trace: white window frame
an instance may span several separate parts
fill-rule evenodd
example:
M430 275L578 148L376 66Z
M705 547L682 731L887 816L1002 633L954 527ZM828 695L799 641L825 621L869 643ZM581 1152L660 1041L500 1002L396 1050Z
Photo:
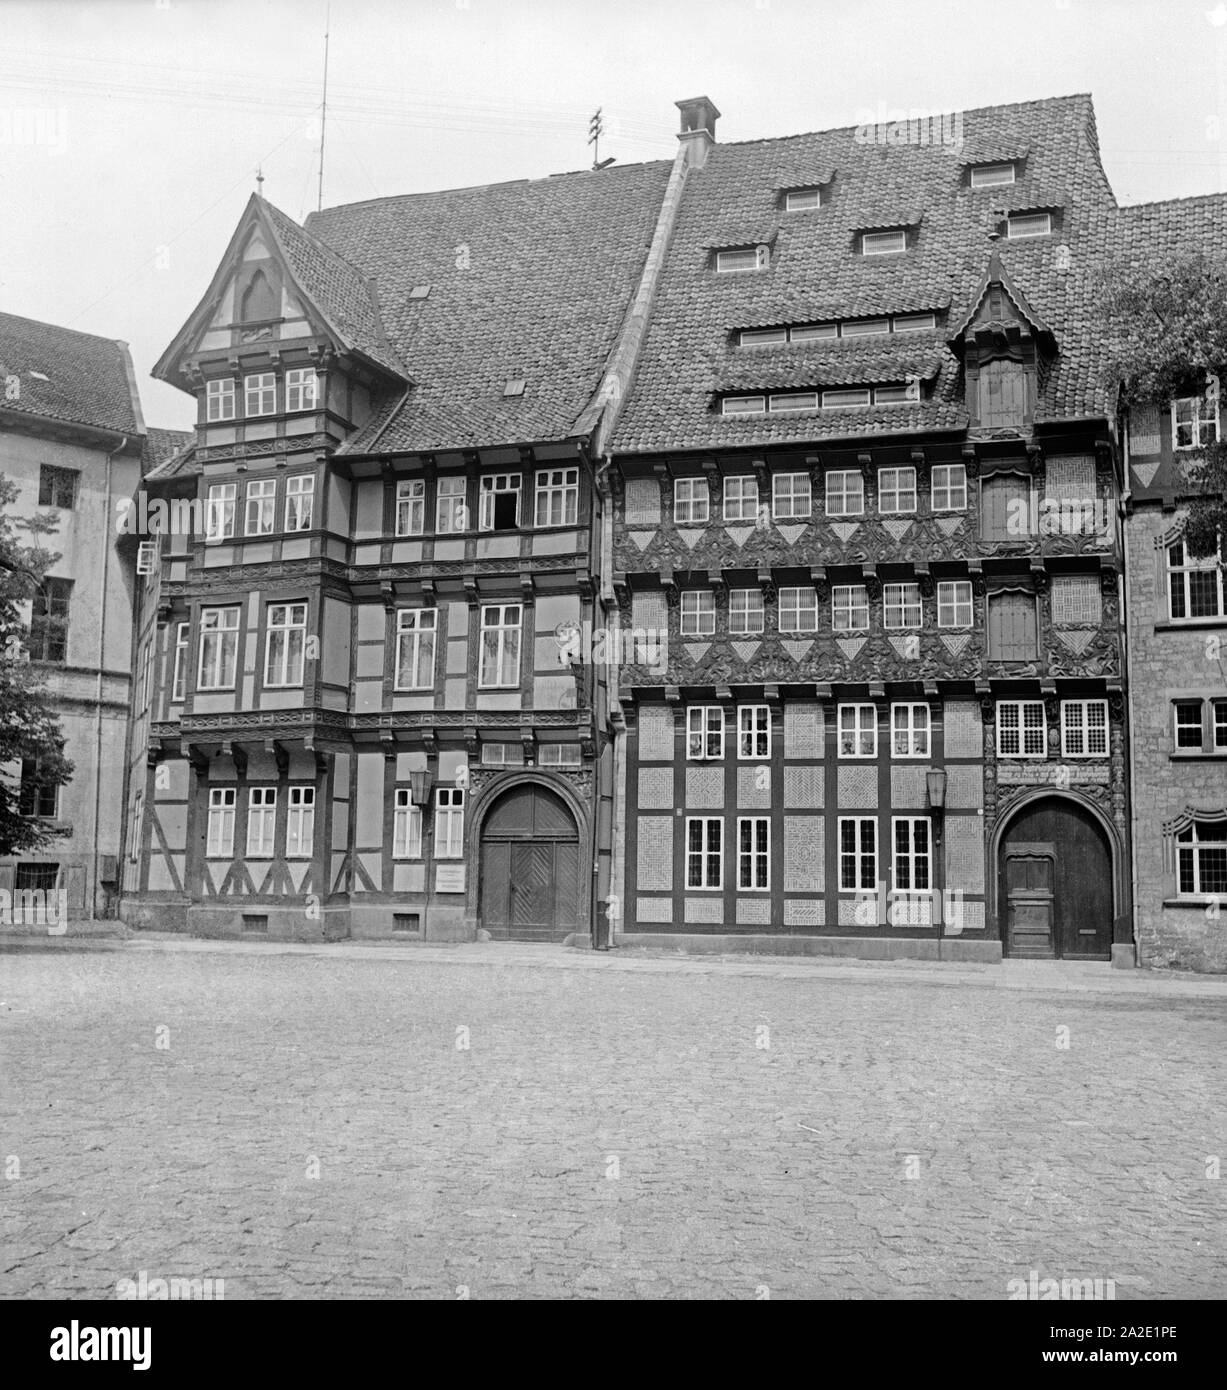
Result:
M721 414L730 416L751 415L765 414L767 408L766 395L758 394L756 395L741 395L724 397L721 401Z
M1227 851L1227 841L1219 839L1200 839L1199 832L1202 826L1210 824L1207 820L1194 818L1190 825L1175 835L1176 861L1176 892L1178 897L1189 899L1198 898L1213 898L1220 901L1227 899L1227 892L1208 890L1202 887L1202 866L1199 846ZM1183 875L1182 871L1186 854L1191 868L1192 888L1186 889L1181 887Z
M534 525L538 528L574 526L578 524L579 468L553 468L536 472L535 493ZM557 518L553 514L556 509L560 514Z
M285 857L307 859L313 857L316 792L314 785L290 785L288 792Z
M893 316L891 323L891 332L896 333L905 333L931 331L935 331L937 326L937 315L931 312Z
M762 245L733 248L716 251L715 270L720 274L755 272L766 269L769 264L769 252L767 247ZM750 263L746 263L746 257L750 258Z
M245 537L273 535L275 530L276 496L276 478L256 478L247 481L245 491L245 516L244 533Z
M723 518L724 522L756 522L758 517L759 498L757 477L752 474L736 474L723 478Z
M1071 758L1104 759L1110 755L1110 726L1107 699L1081 699L1077 700L1063 700L1060 707L1062 756ZM1091 742L1093 734L1102 734L1103 749L1092 749ZM1091 719L1092 709L1098 713L1100 721L1093 724Z
M287 371L285 379L286 413L317 410L320 399L320 384L318 372L313 368L295 368Z
M932 466L930 482L930 503L932 511L965 511L967 507L967 491L966 468L964 464L939 464ZM938 482L941 474L942 481Z
M889 334L891 330L891 322L888 317L845 321L840 322L840 338L856 339L863 337Z
M721 891L723 886L723 834L724 824L722 816L686 817L686 840L685 844L686 866L686 891ZM700 847L696 850L691 848L692 826L700 826ZM714 826L716 846L712 849L710 836ZM715 861L713 881L713 857Z
M1173 398L1170 407L1172 448L1178 452L1201 448L1220 441L1220 415L1217 401L1212 404L1201 396ZM1186 442L1180 442L1181 430L1187 430L1191 432ZM1188 412L1188 420L1179 418L1186 407Z
M421 807L412 803L410 787L396 788L394 795L393 858L417 860L422 859L422 827L423 821Z
M1211 752L1227 752L1227 700L1212 698L1209 702L1210 708L1209 731L1211 739Z
M311 529L313 523L315 480L314 474L298 474L287 477L284 502L283 531L290 534Z
M216 542L233 538L235 533L235 520L237 493L237 483L230 482L210 484L206 494L206 542Z
M171 703L182 703L186 695L186 684L187 664L190 636L190 621L181 621L176 624L176 631L173 658L171 690Z
M916 468L911 466L906 467L884 468L878 469L878 510L881 515L895 515L914 514L917 508ZM905 504L910 497L910 506Z
M1172 700L1173 744L1173 753L1189 755L1206 752L1206 741L1204 701L1198 698L1181 698ZM1181 731L1195 730L1197 734L1197 743L1181 742ZM1181 721L1181 712L1196 709L1196 723Z
M523 604L491 604L482 606L479 639L479 690L518 689L521 681ZM487 661L488 651L493 657L493 671ZM487 640L488 636L494 640L492 646Z
M837 747L839 759L856 760L876 760L878 749L878 708L875 704L860 702L840 703L837 708ZM844 740L847 735L852 738L854 751L845 751ZM866 737L869 743L868 751L862 751Z
M733 635L755 635L763 633L765 621L765 605L761 589L756 587L741 589L729 589L729 632Z
M1223 571L1215 558L1191 559L1184 540L1180 538L1165 548L1164 555L1167 583L1167 613L1169 622L1184 624L1219 623L1226 617ZM1216 579L1217 611L1210 614L1192 615L1192 590L1190 576L1195 573L1204 573L1214 572ZM1185 613L1181 615L1174 614L1174 597L1178 583ZM1180 563L1174 563L1172 556L1177 549L1182 557Z
M233 786L209 788L206 848L206 858L233 859L237 789Z
M693 705L686 708L686 761L721 761L724 756L725 721L723 707L716 705Z
M302 688L304 677L307 617L308 604L304 602L271 602L267 605L264 686L269 689Z
M933 889L934 863L932 826L929 816L899 816L891 818L891 887L893 892L910 896L931 893ZM907 826L906 848L901 851L899 847L898 831L901 826ZM915 831L917 827L923 828L924 846L918 849L915 843ZM923 863L925 885L916 884L917 869ZM900 883L900 865L906 866L907 884Z
M865 491L863 474L858 470L834 470L827 473L824 480L824 508L826 517L860 516L864 514ZM856 479L855 487L850 489L848 479ZM854 507L849 505L850 500L858 504ZM838 510L832 505L838 501Z
M522 523L522 474L518 473L487 474L479 479L479 532L494 532L496 497L513 494L515 498L515 514L513 526L505 529L518 529Z
M244 378L244 418L255 418L276 414L276 374L271 372L247 374Z
M861 237L861 254L866 257L871 256L899 254L905 253L907 249L907 232L905 227L896 229L862 232Z
M752 704L738 706L737 757L739 761L761 761L771 757L772 722L770 706L765 704Z
M1012 185L1016 182L1016 163L1012 161L971 166L969 185L974 189ZM1008 176L1001 177L1003 173Z
M710 487L706 477L690 477L674 479L674 522L678 525L707 524L710 518Z
M812 481L809 472L775 473L772 478L772 514L774 520L797 520L810 519L812 512Z
M578 743L558 741L544 741L537 744L537 765L543 767L580 768L583 764L582 751Z
M923 624L923 604L919 584L915 582L903 582L883 584L883 625L886 630L919 630ZM892 612L898 613L900 621L891 622Z
M932 737L931 709L925 702L900 702L891 704L890 743L892 760L927 759L931 757ZM901 733L906 740L906 750L901 752L897 746Z
M968 628L974 626L974 595L971 580L939 580L937 586L937 611L939 628ZM960 614L966 612L966 621L960 621Z
M822 191L821 186L790 190L785 195L785 211L789 212L818 210L822 205Z
M438 608L401 608L397 613L396 646L396 661L394 673L394 688L399 691L433 690L435 682L435 666L438 641ZM410 679L404 679L407 670Z
M206 389L206 422L211 423L229 421L236 419L236 384L234 378L219 378L208 381Z
M420 536L424 534L426 491L425 479L419 478L397 480L395 491L395 537Z
M241 609L238 605L208 606L201 609L199 632L199 654L197 692L212 692L236 689ZM228 653L231 679L225 680Z
M770 856L771 820L769 816L745 816L737 818L737 891L756 892L770 891ZM746 848L743 838L748 827L750 834L750 847Z
M832 633L839 634L866 632L870 631L870 604L867 587L863 584L848 585L833 585L831 592ZM863 615L863 625L856 625L859 615Z
M1043 700L998 700L996 707L997 753L999 757L1005 757L1044 760L1047 756L1047 717ZM1027 735L1038 733L1041 747L1027 752ZM1005 715L1007 710L1017 711L1017 721L1007 730ZM1027 725L1027 711L1039 711L1039 724ZM1013 739L1006 736L1015 735Z
M469 530L469 518L467 504L467 475L439 475L436 485L436 514L435 531L437 535L451 535L463 533Z
M1035 239L1051 235L1053 230L1051 213L1047 212L1009 214L1007 218L1007 239L1014 240ZM1030 227L1039 225L1042 220L1043 225L1042 230L1029 230Z
M778 591L777 610L777 625L779 633L817 633L819 605L816 591L813 585L783 587ZM795 614L797 626L789 626L789 614ZM807 616L811 617L810 626L801 626L801 620Z
M248 787L248 799L245 859L270 859L274 857L276 842L276 821L277 787L266 785Z
M681 636L714 636L716 626L715 593L709 589L683 589L680 594L679 609L679 631Z
M435 794L434 833L434 859L460 859L464 857L464 835L465 793L462 788L437 788Z
M879 855L878 836L878 824L876 816L839 816L837 820L837 856L840 893L877 892ZM866 871L862 861L867 856L863 844L862 831L867 824L871 829L872 846L868 853L872 860L871 870ZM854 848L850 853L844 850L844 825L854 825ZM845 882L845 861L849 856L853 861L852 883Z
M822 391L822 406L823 410L863 408L872 404L872 392L870 388L841 388Z

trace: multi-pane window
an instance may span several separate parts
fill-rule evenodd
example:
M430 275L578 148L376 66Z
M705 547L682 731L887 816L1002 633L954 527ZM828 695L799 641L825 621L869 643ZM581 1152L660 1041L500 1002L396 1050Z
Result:
M250 787L248 799L246 857L251 858L271 858L274 850L277 788L273 787Z
M928 891L931 887L930 823L926 817L895 817L893 821L894 847L893 874L893 888L897 891Z
M711 590L684 590L680 597L680 631L682 636L696 636L713 635L715 631L715 596Z
M997 706L997 752L999 756L1041 758L1047 755L1046 721L1043 701L998 701Z
M897 703L892 706L892 756L896 758L926 758L930 756L931 738L931 722L929 705L922 703Z
M187 666L190 626L190 622L179 622L176 626L171 693L171 702L181 702L185 699L186 672Z
M316 407L319 397L319 383L316 370L308 368L299 368L286 371L286 412L311 410Z
M778 625L780 633L815 632L818 626L818 603L815 589L811 586L805 587L781 588L778 592Z
M1220 436L1218 406L1201 397L1195 396L1172 401L1171 411L1173 447L1178 450L1199 448L1217 442Z
M1022 592L1006 592L991 596L988 605L988 654L991 661L1032 661L1036 659L1038 637L1036 603L1033 594Z
M313 507L315 480L314 475L295 475L287 479L284 512L284 531L289 532L305 531L311 528L313 520Z
M769 872L770 856L770 819L766 817L738 817L738 888L749 890L767 890L770 886Z
M832 629L838 633L865 631L869 630L869 606L867 588L863 585L833 586L832 591Z
M914 513L917 507L916 484L916 470L912 467L898 468L885 468L878 471L878 505L880 514Z
M1227 895L1227 821L1213 821L1195 818L1191 825L1176 835L1178 878L1178 891L1180 895Z
M775 520L804 519L810 518L812 507L812 490L811 479L808 473L776 473L772 479L772 500L773 516Z
M687 750L686 755L688 760L720 760L723 756L724 728L724 713L720 706L692 706L687 709Z
M79 474L77 470L42 464L39 471L39 506L46 506L61 510L73 510L75 506Z
M825 512L830 517L861 515L864 509L864 476L857 470L828 471L825 481Z
M236 789L232 787L214 787L209 790L207 826L206 855L211 858L231 858L233 854L236 798Z
M1069 757L1105 757L1109 750L1108 725L1108 709L1106 700L1062 700L1061 717L1062 755Z
M19 814L24 817L55 818L57 814L59 787L44 780L42 765L39 758L22 758L19 794Z
M937 588L938 627L970 627L973 622L973 608L972 585L970 581L958 580L954 581L939 581Z
M687 817L687 889L720 889L722 885L722 855L723 821L718 817Z
M245 535L269 535L274 531L276 479L250 480L246 487Z
M538 745L537 756L538 766L577 768L582 766L582 750L578 744L558 742L542 742Z
M424 530L425 495L425 481L421 479L407 479L397 481L395 495L395 533L398 537L422 535Z
M73 580L55 577L45 577L33 594L28 638L29 658L34 662L62 663L66 661L70 606Z
M840 872L840 891L877 891L877 821L871 817L840 817L838 821Z
M459 533L468 530L468 515L466 501L466 477L458 475L440 477L437 483L435 532L440 535Z
M698 478L679 478L674 480L674 517L676 524L704 524L709 520L710 502L710 490L706 477Z
M762 591L756 587L752 589L737 589L729 591L729 632L735 634L756 634L764 631L764 605Z
M422 819L421 808L412 804L410 788L397 788L394 794L393 858L418 859L422 857Z
M396 688L404 690L433 688L434 681L435 651L438 613L436 608L399 610L397 617L397 641Z
M1227 701L1211 701L1212 723L1212 747L1217 752L1227 752Z
M288 801L286 835L286 857L308 858L312 856L314 847L315 791L314 786L291 786L288 791Z
M482 477L480 481L479 502L479 529L486 531L505 531L515 529L520 523L521 474L498 474Z
M770 752L771 717L769 707L765 705L739 706L738 713L738 759L768 759Z
M1202 751L1204 747L1203 706L1201 700L1175 701L1173 708L1174 716L1174 738L1176 750Z
M206 421L211 422L234 420L236 413L236 397L235 382L232 378L210 380L207 384L206 393Z
M747 521L756 521L758 513L758 485L756 477L752 475L738 475L724 478L723 505L723 518L726 522Z
M439 859L462 858L464 853L464 791L459 788L438 788L435 793L434 836L434 856Z
M952 465L933 465L931 472L931 507L933 511L965 510L967 505L966 468L962 463Z
M393 858L418 859L422 857L422 819L421 808L412 804L410 788L397 788L394 794Z
M485 605L481 613L479 686L484 689L513 688L519 686L522 606L517 604Z
M301 687L303 678L307 614L307 603L269 604L266 645L265 686L272 688Z
M219 541L233 537L234 533L237 484L233 483L209 485L206 502L206 541Z
M1198 560L1188 555L1183 540L1167 547L1167 567L1169 615L1172 620L1180 620L1221 617L1225 616L1223 575L1215 555Z
M137 712L140 713L148 709L150 692L151 652L151 643L147 641L142 645L140 659Z
M838 723L839 757L844 758L876 758L877 746L877 708L872 704L841 704L838 708Z
M883 590L883 603L884 625L886 629L915 629L921 626L922 610L919 586L915 583L885 584Z
M905 229L862 233L861 252L865 256L905 253L907 246Z
M274 373L259 373L246 376L244 384L245 406L245 416L261 416L274 414L276 410L276 378Z
M235 684L240 610L238 606L202 609L200 620L200 655L197 688L202 691L233 689Z
M539 471L536 476L535 513L535 525L539 527L575 525L578 518L579 473L577 468L562 468Z

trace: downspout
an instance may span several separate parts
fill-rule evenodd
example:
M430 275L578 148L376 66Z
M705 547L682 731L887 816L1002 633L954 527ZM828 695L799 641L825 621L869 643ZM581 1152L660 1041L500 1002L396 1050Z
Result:
M90 917L95 915L100 884L99 874L100 856L98 849L101 806L103 727L102 706L104 688L104 667L110 563L110 552L104 543L101 592L101 610L98 628L98 648L95 705L95 758L94 781L94 838ZM104 495L105 515L108 521L112 514L111 494L114 458L128 446L129 436L125 434L116 448L107 454ZM121 840L117 847L117 895L120 857L123 848ZM123 821L126 807L121 804L120 819L121 836L124 831Z
M1130 897L1129 910L1135 967L1141 965L1137 926L1138 916L1138 878L1136 848L1138 841L1138 802L1134 756L1133 675L1128 588L1129 577L1132 571L1129 550L1128 511L1131 500L1131 489L1127 488L1120 495L1117 511L1121 538L1121 571L1120 594L1121 627L1124 653L1125 698L1124 702L1127 779L1129 802L1129 844L1127 848L1130 867ZM1127 482L1129 475L1129 429L1127 420L1123 425L1122 453L1123 459L1122 481Z

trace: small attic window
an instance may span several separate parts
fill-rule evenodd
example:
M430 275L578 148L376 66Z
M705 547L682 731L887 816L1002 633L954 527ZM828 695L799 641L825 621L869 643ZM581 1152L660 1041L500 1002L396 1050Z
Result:
M936 315L932 313L921 313L918 314L895 316L893 320L893 331L897 333L928 331L936 329Z
M1014 184L1016 180L1016 164L1012 161L972 166L970 170L970 187L975 188L983 188Z
M1052 230L1052 215L1047 212L1010 215L1007 219L1007 239L1027 239L1051 235Z
M430 284L414 285L409 292L409 298L412 300L424 300L429 296L431 289Z
M766 401L763 395L755 396L733 396L725 397L721 403L722 414L729 415L762 414L766 409Z
M524 394L526 383L525 379L511 379L506 381L503 393L504 397L518 397Z
M784 197L784 209L789 212L815 210L822 206L822 191L819 186L787 191Z
M890 333L890 322L887 318L850 321L843 323L841 327L841 337L848 338Z
M744 272L767 269L770 264L770 249L765 244L751 247L737 248L717 251L715 258L715 270L720 273Z
M907 237L906 228L861 233L861 253L865 256L886 255L902 253L907 250Z

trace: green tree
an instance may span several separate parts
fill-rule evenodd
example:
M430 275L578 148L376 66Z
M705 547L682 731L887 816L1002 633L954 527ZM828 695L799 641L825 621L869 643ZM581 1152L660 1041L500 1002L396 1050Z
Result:
M19 493L16 484L0 473L0 764L37 759L36 785L47 788L63 785L72 777L73 765L64 755L64 736L58 717L49 706L47 692L29 658L26 645L27 629L21 617L21 605L35 596L46 573L60 556L43 546L43 539L57 529L58 519L54 513L15 520L10 513ZM51 838L37 818L21 815L18 788L0 779L0 853L5 855L42 848Z
M1166 407L1174 398L1203 395L1207 408L1218 409L1219 382L1227 383L1227 258L1206 251L1190 250L1174 254L1156 253L1141 259L1118 260L1105 268L1097 286L1106 355L1101 380L1110 389L1119 389L1121 402L1132 407ZM1198 558L1217 555L1219 534L1227 534L1227 443L1219 442L1180 454L1188 492L1189 515L1184 535L1188 551Z

